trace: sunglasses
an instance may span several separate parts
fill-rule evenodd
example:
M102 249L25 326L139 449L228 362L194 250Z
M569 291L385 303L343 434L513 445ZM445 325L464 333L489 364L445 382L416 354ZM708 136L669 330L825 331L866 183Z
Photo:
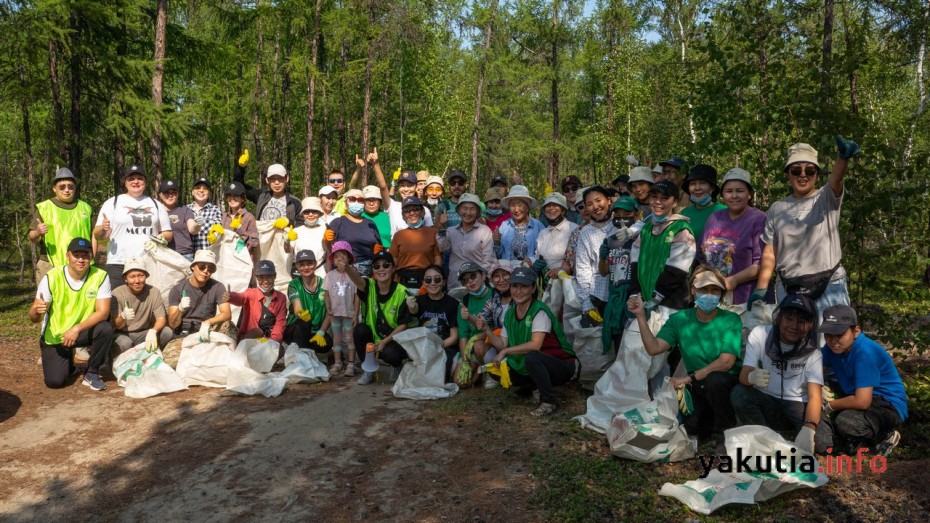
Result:
M72 190L72 191L76 189L76 185L74 184L60 184L55 187L60 190Z
M580 203L575 206L576 211L580 212L584 210L585 206L583 203Z
M789 171L790 176L798 177L801 176L802 172L808 177L814 177L818 175L818 171L816 167L812 166L807 166L803 168L803 170L801 166L792 166Z
M579 186L573 186L565 186L562 188L564 192L576 192L579 188Z
M373 264L372 267L373 270L390 269L393 265L389 263L382 263L380 264Z
M459 185L463 186L467 184L464 180L456 179L457 180L453 180L449 181L449 185L452 186L457 186Z
M437 277L425 277L423 280L424 283L428 285L434 283L442 283L444 279L440 276L435 276Z
M195 266L199 271L204 272L213 273L216 271L216 267L209 264L204 263L200 263L195 265Z
M350 203L357 202L364 202L364 198L354 197L347 197L346 196L345 201Z
M476 272L471 272L465 274L460 277L460 281L464 283L468 283L477 279L480 273Z
M344 183L344 179L338 178L329 178L328 181L330 183L336 183L340 184Z

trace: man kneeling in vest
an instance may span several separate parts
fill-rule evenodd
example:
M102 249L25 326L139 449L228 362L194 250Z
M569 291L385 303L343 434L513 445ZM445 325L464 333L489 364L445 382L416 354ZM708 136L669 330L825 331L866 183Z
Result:
M113 328L107 320L110 312L111 286L105 271L90 266L92 258L92 246L88 239L77 237L68 244L67 266L51 269L41 281L33 304L27 315L33 323L43 322L40 340L41 354L45 384L52 389L62 387L74 370L74 347L91 345L87 371L81 383L99 392L107 388L98 375L99 368L105 362L113 340Z

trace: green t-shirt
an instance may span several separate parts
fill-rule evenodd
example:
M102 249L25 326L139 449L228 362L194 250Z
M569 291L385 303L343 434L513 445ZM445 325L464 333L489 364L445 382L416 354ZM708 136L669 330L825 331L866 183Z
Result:
M315 292L311 292L304 286L300 277L296 277L290 282L287 293L290 313L288 317L287 324L294 323L298 319L294 314L292 302L299 299L303 309L309 311L311 315L310 323L313 330L319 330L325 318L326 310L323 294L323 282L322 278L317 277L317 286Z
M390 248L391 238L391 227L389 214L383 211L379 211L376 215L372 215L366 212L362 212L362 217L371 221L374 222L381 238L381 242L385 249Z
M714 203L702 209L698 209L696 205L691 205L682 210L681 214L689 218L692 231L697 245L701 245L703 231L706 223L712 213L728 208L720 202L714 202Z
M463 299L463 304L467 302L466 307L470 315L480 315L484 308L485 304L493 294L493 290L487 286L485 295L481 297L477 297L467 294ZM471 322L462 319L460 314L457 320L458 324L458 330L459 338L467 340L479 332L479 331L472 326Z
M732 374L739 374L742 363L741 359L742 323L738 314L718 308L715 318L705 323L697 319L695 307L672 314L655 337L666 341L671 347L680 346L682 360L688 372L694 372L712 363L723 353L733 354L736 358L736 362L727 373Z

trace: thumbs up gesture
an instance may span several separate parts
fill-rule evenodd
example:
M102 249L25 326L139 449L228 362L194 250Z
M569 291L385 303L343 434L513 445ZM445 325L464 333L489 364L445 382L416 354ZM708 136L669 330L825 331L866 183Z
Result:
M34 306L36 311L38 315L43 315L47 312L48 308L48 303L45 299L43 294L40 293L39 297L34 302Z
M369 164L376 164L379 162L379 158L377 150L377 148L374 148L372 152L368 154L367 160Z
M358 168L364 168L366 164L365 161L360 158L358 154L355 157L355 162Z
M135 311L131 308L130 303L126 300L125 306L120 315L124 320L129 321L133 320L135 317Z
M41 218L37 218L37 224L36 229L35 229L38 234L43 235L47 234L47 233L49 229L47 225L43 222Z

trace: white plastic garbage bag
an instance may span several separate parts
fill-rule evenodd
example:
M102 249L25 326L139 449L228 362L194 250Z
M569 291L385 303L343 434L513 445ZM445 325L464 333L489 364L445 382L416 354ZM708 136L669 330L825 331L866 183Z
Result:
M666 377L662 387L656 392L654 400L640 405L615 416L607 429L607 438L612 454L619 457L644 462L674 462L692 458L697 450L697 440L689 438L683 426L678 423L678 403L675 391L669 384L670 379Z
M226 389L246 395L256 395L260 394L266 397L272 397L280 395L287 383L287 378L281 377L276 373L268 373L277 359L280 344L273 340L244 339L240 341L230 358L226 384Z
M771 429L761 426L743 426L725 431L726 458L701 457L701 466L707 476L678 485L665 482L658 494L676 498L694 511L706 515L725 505L733 503L754 504L800 488L815 488L825 485L829 479L820 469L820 465L815 456L799 450ZM747 463L752 471L742 471L742 463ZM778 455L782 457L779 467Z
M235 341L228 336L215 332L210 332L210 342L200 343L198 332L187 336L182 343L182 349L177 366L176 371L186 385L196 385L219 388L225 387L227 383L228 367L235 348Z
M649 380L658 374L667 360L667 353L652 357L646 353L637 321L633 318L628 324L622 337L616 360L595 384L593 395L588 398L586 414L574 418L581 423L582 428L587 428L603 434L616 414L624 412L650 400L649 391ZM650 315L648 324L654 335L674 310L661 306Z
M748 335L756 326L763 325L771 325L773 321L773 315L776 305L757 302L753 306L752 310L748 310L740 316L743 321L743 329L744 341L747 339Z
M253 261L245 243L238 234L226 228L223 236L216 241L211 247L217 258L217 271L213 274L213 278L223 283L229 292L242 292L246 290L251 282L253 270ZM241 307L237 306L231 306L232 316L231 320L235 325L238 321Z
M170 393L188 388L174 370L164 362L160 350L150 353L145 350L143 343L129 349L118 356L113 363L113 372L117 379L118 385L125 388L125 396L135 398L145 398L164 393Z
M316 383L321 381L325 382L329 381L330 377L328 370L324 364L320 362L316 354L313 350L304 348L299 348L297 344L293 343L287 346L284 357L285 369L279 374L291 383Z
M582 313L580 299L577 293L577 283L573 276L559 278L561 285L563 296L562 308L563 330L570 344L574 342L574 332L573 325L569 320L580 317Z
M149 275L146 281L161 293L164 301L167 305L169 290L179 281L190 276L191 272L190 268L191 262L175 251L153 242L146 250L143 258L144 266Z
M558 315L560 309L562 308L564 299L563 292L563 283L561 278L550 278L542 294L541 301L546 304L553 313Z
M291 280L291 268L294 258L294 254L285 252L284 248L287 232L274 227L274 220L262 220L256 222L259 235L259 245L260 259L266 259L271 261L277 269L275 283L275 289L286 294Z
M440 399L454 396L458 391L458 386L453 383L445 384L445 373L446 355L442 347L442 340L435 334L423 327L404 330L393 337L405 349L411 360L405 365L392 389L394 396L411 399Z
M582 387L588 390L593 390L596 383L611 365L615 358L614 350L610 350L607 354L603 354L602 331L602 326L587 328L581 328L581 316L576 316L566 321L575 335L572 341L575 354L581 365L581 370L579 380Z

